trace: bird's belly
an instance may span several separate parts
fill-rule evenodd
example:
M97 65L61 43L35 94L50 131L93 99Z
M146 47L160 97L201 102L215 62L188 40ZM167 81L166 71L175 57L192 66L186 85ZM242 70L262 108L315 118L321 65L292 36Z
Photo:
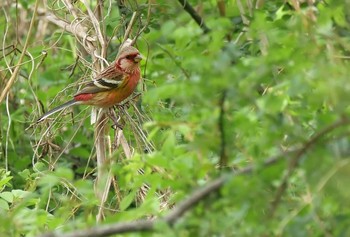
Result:
M113 90L97 93L92 100L84 102L86 103L84 104L93 105L103 108L108 108L113 106L121 102L131 95L134 90L136 86L131 86L127 84L125 87L117 88Z
M113 91L109 92L109 93L107 96L108 99L107 100L104 107L110 107L115 105L121 102L126 99L131 95L134 90L134 88L129 88L125 87L127 88L118 88L113 94Z

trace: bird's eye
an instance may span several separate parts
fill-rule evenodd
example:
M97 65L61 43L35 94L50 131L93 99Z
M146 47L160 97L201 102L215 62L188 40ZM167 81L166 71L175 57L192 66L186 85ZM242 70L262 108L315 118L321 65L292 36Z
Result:
M126 59L131 60L134 58L134 55L130 55L126 56Z

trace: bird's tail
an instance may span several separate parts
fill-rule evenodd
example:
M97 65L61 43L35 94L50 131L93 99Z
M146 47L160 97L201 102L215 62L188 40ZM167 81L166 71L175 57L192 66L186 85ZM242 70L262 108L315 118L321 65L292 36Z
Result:
M59 106L58 106L51 110L47 112L43 115L37 120L37 123L39 123L46 119L48 117L55 113L56 113L64 109L72 106L76 104L80 103L80 102L73 99L73 100L67 102Z

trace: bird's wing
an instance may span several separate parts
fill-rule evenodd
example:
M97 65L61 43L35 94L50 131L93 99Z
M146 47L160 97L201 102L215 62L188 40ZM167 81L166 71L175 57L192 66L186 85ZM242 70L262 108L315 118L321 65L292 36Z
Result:
M121 80L122 78L122 72L116 68L116 62L113 62L101 72L97 75L96 75L94 79L97 80L104 78L106 79Z
M106 91L117 88L118 87L123 83L123 73L116 69L115 64L116 63L112 63L111 65L106 68L94 78L94 80L85 85L75 96L82 94L93 94Z

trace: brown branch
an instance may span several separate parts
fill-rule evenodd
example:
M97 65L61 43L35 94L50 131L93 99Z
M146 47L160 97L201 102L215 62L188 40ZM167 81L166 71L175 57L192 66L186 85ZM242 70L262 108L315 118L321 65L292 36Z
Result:
M346 117L343 117L338 121L326 127L316 134L310 138L294 156L290 161L289 165L288 170L285 176L283 177L281 185L278 188L276 192L275 197L271 203L269 215L271 217L273 217L276 211L281 200L282 196L287 188L289 179L292 174L296 168L300 160L307 151L317 142L327 134L338 128L348 124L350 123L350 119Z
M192 193L189 197L173 209L169 214L162 218L150 220L146 219L135 221L118 223L99 226L84 230L75 231L65 234L56 232L43 234L41 237L103 237L123 233L150 231L154 230L154 226L159 223L165 223L172 225L178 220L187 212L197 205L201 201L210 195L210 194L218 192L223 185L228 181L237 176L252 173L257 166L252 165L243 169L223 175L216 179L207 183L204 187L200 188ZM300 149L296 149L283 152L276 156L267 159L262 166L258 166L259 168L272 165L293 153L298 152Z
M189 0L178 0L180 4L181 4L185 11L189 13L190 15L200 27L203 31L205 34L210 32L210 30L206 25L202 17L196 12L194 8L190 5Z

